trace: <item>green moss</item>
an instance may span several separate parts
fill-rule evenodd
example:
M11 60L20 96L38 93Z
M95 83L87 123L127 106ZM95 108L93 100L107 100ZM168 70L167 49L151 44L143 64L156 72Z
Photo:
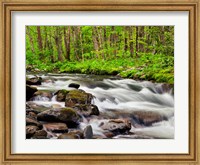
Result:
M75 110L71 108L67 107L68 108L64 108L59 112L61 112L61 116L60 114L59 119L64 121L65 119L65 121L69 120L70 121L77 120L79 117Z

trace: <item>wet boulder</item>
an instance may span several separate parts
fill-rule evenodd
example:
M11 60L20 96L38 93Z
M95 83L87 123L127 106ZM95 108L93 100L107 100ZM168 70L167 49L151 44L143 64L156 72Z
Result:
M33 95L37 90L37 88L29 86L30 85L26 85L26 101L30 100L33 96Z
M26 78L26 84L29 85L41 85L42 81L42 78L40 77L35 76L35 77L30 78Z
M93 137L93 131L91 125L89 125L85 127L83 133L84 138L87 139L92 139Z
M67 107L68 108L64 108L52 109L42 112L37 115L37 120L41 121L54 122L61 122L66 123L68 127L76 127L79 123L80 117L77 113L76 111L71 108Z
M37 131L36 131L32 137L34 139L47 139L47 132L44 130L39 130Z
M62 89L63 90L59 90L53 95L57 95L56 98L56 100L62 102L60 101L65 101L66 95L70 92L68 90Z
M83 132L78 130L75 130L68 133L65 133L59 136L58 135L58 139L83 139Z
M32 112L28 112L27 115L28 116L31 118L32 118L36 119L37 115L36 113Z
M42 127L41 123L36 120L32 119L28 117L26 117L26 126L31 125L39 127L39 128Z
M72 107L76 105L74 104L91 104L92 98L93 100L93 95L85 92L86 91L80 90L71 90L73 91L68 91L70 92L66 95L65 102L65 106L68 107Z
M158 113L151 111L136 111L131 114L134 116L132 116L135 121L139 124L141 125L150 126L154 123L159 122L163 120L166 120L166 118Z
M51 107L47 107L43 105L39 105L31 101L29 101L26 103L27 107L28 107L30 108L26 108L26 112L33 112L37 114L44 111L51 109Z
M36 91L33 95L33 97L29 100L39 100L46 101L50 101L53 95L52 96L52 92L48 91Z
M68 132L68 128L66 124L64 123L45 123L47 124L43 124L43 126L45 129L45 130L55 133L67 133Z
M80 85L75 83L71 83L67 86L70 87L78 89L80 86Z
M75 109L77 112L78 110L78 113L86 117L93 115L99 115L99 110L97 106L92 104L88 105L82 104L77 104L72 108Z
M111 120L106 120L101 122L99 126L104 130L108 132L109 132L113 133L113 135L121 134L129 132L131 128L131 122L129 120L123 119L109 119Z
M39 130L40 129L36 126L32 125L28 125L27 127L26 125L26 138L28 139L32 137L35 133L38 129Z

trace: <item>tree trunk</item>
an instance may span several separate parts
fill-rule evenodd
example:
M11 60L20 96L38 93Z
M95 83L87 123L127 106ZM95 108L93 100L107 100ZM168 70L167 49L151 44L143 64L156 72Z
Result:
M33 54L35 53L34 44L32 36L30 33L30 29L28 25L26 28L27 30L27 34L29 38L30 42L31 49Z
M128 39L127 28L129 27L125 26L124 27L124 37L125 35L124 40L124 52L126 53L128 49Z
M60 32L61 34L60 27L58 26L56 26L55 37L55 42L57 47L58 59L58 60L62 62L64 60L62 54L62 38Z
M76 60L80 61L78 60L80 60L78 54L78 48L77 41L78 43L77 39L78 41L77 34L77 27L74 26L72 29L72 31L73 37L72 35L73 43L74 53Z
M38 36L37 37L39 50L42 51L43 48L42 44L42 40L41 33L40 26L37 26L37 32Z
M78 42L78 46L81 51L81 58L84 62L84 55L83 57L84 52L83 45L82 35L81 28L80 26L76 27L78 28L78 32L77 36L78 34L80 35L76 37L79 38L80 45Z
M139 40L143 42L144 32L144 26L141 26L139 29ZM139 43L139 49L138 47L139 51L140 52L144 52L144 45L141 43Z
M130 54L132 58L134 56L134 52L133 41L133 28L131 25L129 28L129 40L130 50Z
M136 42L136 57L138 57L138 26L136 26L136 36L135 34L136 38L135 40Z
M111 26L112 33L111 36L111 47L113 50L114 57L116 57L116 52L117 54L116 47L116 37L115 26Z
M70 27L68 27L68 30L66 34L66 28L64 25L64 39L65 45L66 55L65 56L68 61L70 61Z
M160 40L162 45L164 46L165 44L165 39L164 35L165 29L164 31L164 26L159 27L161 28Z
M99 58L99 48L97 38L95 32L95 27L93 27L92 32L92 36L94 48L96 52L96 58Z
M103 29L103 34L104 32L103 38L104 48L106 51L108 47L107 46L107 35L106 26L104 26ZM106 53L105 60L108 55L108 53Z

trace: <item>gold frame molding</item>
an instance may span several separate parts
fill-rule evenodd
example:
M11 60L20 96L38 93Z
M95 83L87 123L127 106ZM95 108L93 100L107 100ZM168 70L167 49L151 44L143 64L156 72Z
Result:
M200 99L199 95L200 83L200 64L199 66L200 56L199 52L200 48L199 42L200 34L199 18L200 14L199 6L200 2L199 0L134 0L72 0L74 1L68 0L35 0L31 1L25 0L0 0L1 4L0 8L1 14L0 20L2 25L0 31L1 31L0 36L0 62L1 68L0 73L1 77L0 82L0 137L0 153L1 155L0 160L0 164L4 164L8 165L15 164L48 164L67 164L65 163L74 164L116 164L118 165L123 164L127 165L146 164L160 164L164 165L166 164L195 165L200 164L199 160L200 158L200 131L197 131L200 127L199 123L200 119L199 115L200 109ZM188 11L189 13L189 144L189 154L83 154L39 154L12 154L11 151L11 84L12 77L11 76L11 11Z

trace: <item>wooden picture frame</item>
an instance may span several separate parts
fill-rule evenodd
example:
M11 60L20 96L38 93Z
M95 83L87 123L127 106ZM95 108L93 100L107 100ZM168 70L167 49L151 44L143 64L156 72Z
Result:
M96 164L164 164L186 164L191 165L200 164L199 157L200 159L200 150L199 152L200 144L199 142L200 138L200 132L197 130L200 128L199 115L200 102L199 91L200 77L199 75L200 67L199 63L200 59L199 53L200 49L199 41L200 37L199 19L200 14L199 5L200 5L199 0L177 0L173 1L151 0L108 0L110 1L102 0L87 1L77 0L74 1L66 0L55 1L51 0L34 1L22 0L1 0L1 24L2 22L1 31L1 42L0 46L1 54L0 58L1 66L1 94L0 105L1 109L0 118L0 132L1 136L0 140L1 152L0 150L2 164L11 164L29 162L26 164L46 164L45 161L49 164L89 164L87 163ZM11 83L12 79L11 74L11 11L188 11L189 13L189 153L187 154L83 154L85 155L77 154L30 154L12 154L11 151L12 144L11 143L11 98L12 94L11 89Z

